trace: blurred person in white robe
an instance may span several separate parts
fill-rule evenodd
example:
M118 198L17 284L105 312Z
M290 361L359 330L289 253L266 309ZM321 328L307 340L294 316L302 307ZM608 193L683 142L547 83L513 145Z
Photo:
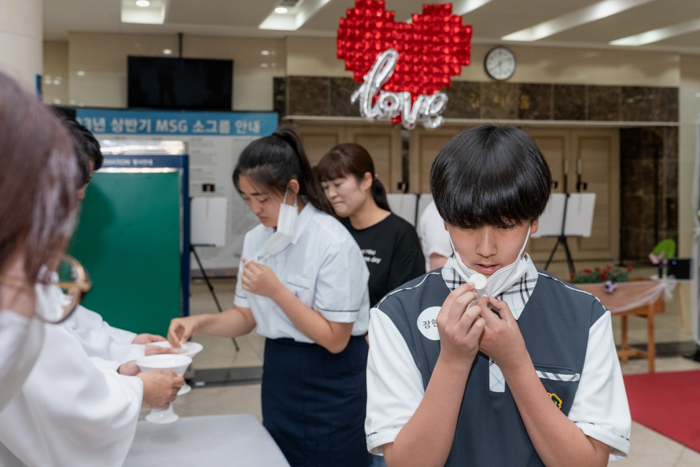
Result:
M93 358L93 362L100 368L116 370L121 374L135 376L140 371L133 361L146 355L176 353L176 350L148 344L166 340L164 337L146 333L138 334L110 326L101 315L80 305L70 318L62 324L66 329L78 339L88 355ZM65 117L61 119L71 138L82 181L82 185L77 194L79 199L83 199L94 172L102 166L103 160L99 143L89 130L73 119Z
M172 401L184 383L183 377L172 372L156 370L140 373L136 376L123 376L112 369L98 368L81 341L67 326L37 322L44 342L36 352L34 366L18 392L12 396L0 413L0 466L119 466L123 464L134 436L140 408L165 408ZM77 302L64 307L66 300L62 290L55 285L39 285L33 298L37 311L57 322L66 317L70 311L77 309ZM55 262L50 256L36 266L45 283L56 282L55 267L50 266ZM63 164L69 164L76 172L74 155L69 151L70 157L48 169L60 170ZM0 75L0 148L2 144L3 81ZM78 185L76 182L67 193L74 204ZM0 387L0 400L4 395L5 385ZM0 193L6 188L0 182ZM3 251L0 247L0 267ZM69 230L60 246L70 234ZM3 203L0 199L0 214ZM3 298L0 292L0 304Z
M44 338L44 326L41 319L46 317L40 284L49 282L50 267L58 265L58 259L73 230L77 201L74 194L79 185L79 176L69 138L59 122L39 100L23 91L18 84L0 71L0 220L0 328L0 411L17 394L32 368L41 350Z

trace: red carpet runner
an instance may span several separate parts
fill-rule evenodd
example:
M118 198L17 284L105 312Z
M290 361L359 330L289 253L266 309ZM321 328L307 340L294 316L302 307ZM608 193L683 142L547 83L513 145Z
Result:
M630 407L632 419L641 424L696 451L700 452L700 370L693 371L669 372L646 374L625 375L624 379Z

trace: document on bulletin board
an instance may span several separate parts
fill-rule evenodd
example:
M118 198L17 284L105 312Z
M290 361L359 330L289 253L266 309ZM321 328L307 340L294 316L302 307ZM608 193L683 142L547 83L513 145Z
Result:
M538 226L538 230L532 237L543 237L560 236L562 233L562 225L564 225L564 235L574 237L590 237L591 235L596 195L592 193L579 194L579 193L566 195L561 193L556 193L551 195L545 210L539 219ZM566 204L566 222L563 224L565 208Z

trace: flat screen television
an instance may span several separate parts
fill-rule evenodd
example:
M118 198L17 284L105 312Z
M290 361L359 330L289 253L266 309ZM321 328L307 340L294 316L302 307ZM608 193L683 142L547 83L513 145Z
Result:
M143 108L177 110L232 110L233 60L196 59L128 56L128 76L127 91L129 108Z

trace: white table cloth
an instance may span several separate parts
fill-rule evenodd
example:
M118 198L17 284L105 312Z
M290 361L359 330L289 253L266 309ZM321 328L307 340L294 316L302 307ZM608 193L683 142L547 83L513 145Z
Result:
M289 467L288 463L273 439L257 418L252 414L182 417L174 424L158 425L139 420L134 441L123 466L130 467L151 467L156 466L181 467L198 465L211 467L224 466Z

